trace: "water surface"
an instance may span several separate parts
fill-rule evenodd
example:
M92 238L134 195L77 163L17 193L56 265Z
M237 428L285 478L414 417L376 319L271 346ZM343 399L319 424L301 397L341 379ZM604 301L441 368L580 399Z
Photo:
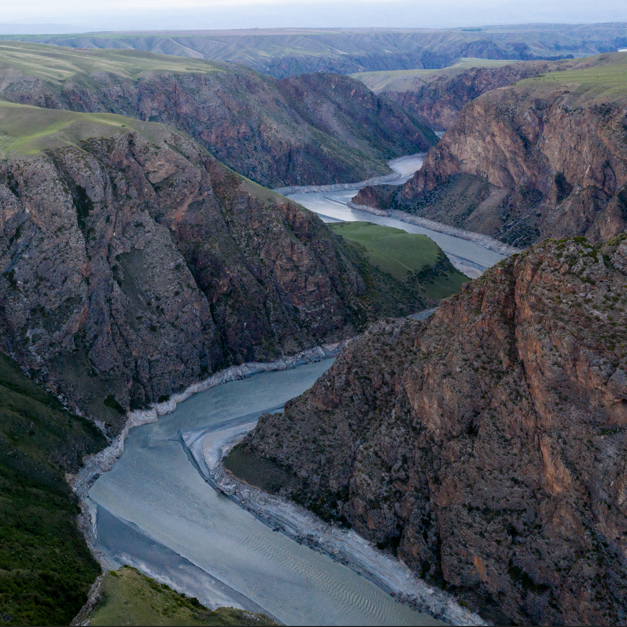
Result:
M400 604L373 583L323 554L316 552L269 528L240 506L216 491L203 479L182 443L185 433L207 429L226 429L239 423L251 423L265 410L279 406L306 390L331 365L332 359L290 370L258 374L246 380L227 383L192 397L155 423L133 429L126 443L125 452L112 471L102 475L90 490L89 497L98 507L97 527L99 547L118 563L128 563L195 596L210 606L227 605L265 612L286 624L403 625L438 624L435 620Z

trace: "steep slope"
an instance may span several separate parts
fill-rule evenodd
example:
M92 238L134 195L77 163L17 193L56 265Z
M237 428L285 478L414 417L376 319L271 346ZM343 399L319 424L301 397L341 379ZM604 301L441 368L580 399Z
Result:
M228 166L261 184L271 187L352 182L390 172L385 161L394 157L428 150L437 140L430 130L412 119L398 105L375 95L356 80L325 75L280 82L244 67L201 60L182 59L134 51L77 51L49 46L3 42L0 46L0 95L9 101L49 108L88 112L108 112L171 125L187 133Z
M544 61L530 61L499 67L476 67L459 72L455 71L455 66L439 71L432 71L428 74L403 83L396 86L392 84L376 92L397 103L418 119L422 120L436 131L446 131L454 125L464 105L487 92L514 84L521 80L560 69L567 69L575 63L571 61L548 62Z
M106 114L82 114L0 103L0 147L7 156L0 166L0 348L13 355L51 389L65 395L77 408L101 419L115 432L124 419L124 409L144 406L230 364L272 358L353 335L375 316L407 314L426 305L422 298L370 264L364 254L335 235L314 215L296 204L229 171L188 138L164 126ZM381 295L392 289L396 297L386 301Z
M414 212L421 216L493 236L516 245L525 245L546 237L585 235L593 239L608 238L627 227L627 165L625 116L627 112L627 54L617 53L580 61L572 70L554 72L521 82L511 87L488 92L465 106L455 124L428 154L420 171L400 190L365 190L353 201L359 204L381 204Z
M448 301L427 322L381 321L346 348L329 371L306 393L286 406L285 415L266 415L239 449L252 463L260 457L282 469L287 493L324 516L342 520L382 548L391 547L416 573L457 593L462 601L481 611L485 617L500 624L624 624L627 619L627 523L625 467L627 452L627 241L624 236L595 249L582 238L545 243L504 261Z
M359 28L349 29L259 29L220 31L183 31L95 33L64 35L26 35L4 36L8 39L37 42L82 49L99 48L133 49L190 58L200 58L238 63L279 78L315 72L331 72L345 74L366 71L445 67L461 57L520 60L562 58L569 55L592 55L616 50L627 45L627 29L624 23L575 25L539 24L512 26L490 26L481 28L419 29Z
M101 570L80 535L76 522L78 507L63 474L76 472L82 463L83 455L95 452L105 445L105 438L90 422L67 412L59 401L29 380L12 360L0 353L0 620L7 625L67 625L84 605L90 588Z

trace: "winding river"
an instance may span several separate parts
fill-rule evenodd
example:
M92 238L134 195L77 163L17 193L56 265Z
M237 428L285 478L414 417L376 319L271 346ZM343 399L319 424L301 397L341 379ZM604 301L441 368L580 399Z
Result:
M401 229L407 232L427 235L437 243L447 255L456 268L471 278L476 278L488 268L502 260L504 255L484 247L479 244L408 223L391 217L380 216L348 207L348 203L356 194L358 190L370 185L380 184L401 185L408 181L421 166L424 160L424 154L417 154L392 160L388 163L394 174L352 184L290 188L282 188L275 190L319 215L325 222L338 222L365 221Z
M95 547L111 568L127 563L212 607L231 606L265 613L289 625L434 625L442 622L396 601L390 593L422 599L418 605L449 622L457 624L472 623L475 619L440 592L419 581L398 561L379 553L353 532L343 531L309 519L307 513L287 503L262 503L257 509L243 506L248 495L225 496L211 480L210 468L218 463L221 451L238 436L253 428L261 413L280 411L285 402L309 388L334 361L321 356L319 361L284 370L260 373L243 380L228 382L188 398L156 422L131 429L122 456L109 472L100 475L90 490L86 501L94 517ZM430 231L396 220L351 210L345 204L365 182L346 189L291 190L283 192L328 220L366 220L430 235L459 267L480 272L504 257L471 242ZM394 173L382 182L401 184L418 168L422 158L413 156L391 162ZM305 534L281 532L272 519L260 514L266 507L282 510L283 531L289 528Z

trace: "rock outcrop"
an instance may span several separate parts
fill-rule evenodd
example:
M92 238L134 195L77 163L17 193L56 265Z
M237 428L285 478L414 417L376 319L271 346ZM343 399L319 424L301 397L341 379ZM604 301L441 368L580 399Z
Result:
M424 306L419 295L397 284L395 301L383 303L380 296L394 280L369 264L364 254L332 233L315 214L229 171L188 138L158 124L134 123L142 132L133 129L126 118L107 117L96 133L113 127L112 135L61 145L30 155L13 154L0 163L0 346L52 390L69 399L74 407L106 422L114 433L121 427L125 410L155 402L228 365L277 357L353 335L371 318L385 312L410 313ZM39 117L58 118L57 112L26 107L4 106L1 121L6 134L29 118L27 127L42 128ZM61 142L94 122L91 115L62 113L77 120L72 127L64 121L52 125ZM40 132L47 143L55 133Z
M400 320L381 321L348 347L312 389L286 406L285 414L265 415L237 451L251 459L274 464L283 480L276 487L327 518L344 521L381 548L390 548L418 574L456 593L460 601L480 611L488 619L501 624L624 624L627 620L627 297L627 241L624 235L596 248L582 238L546 242L504 261L444 303L426 323Z
M359 181L390 172L385 161L399 156L427 151L438 139L429 128L413 119L397 104L374 94L360 82L348 77L325 74L278 81L241 66L195 60L189 61L133 51L73 51L49 46L3 43L0 47L0 94L9 101L41 107L84 112L108 112L170 125L188 134L221 161L239 173L265 186L273 188L297 185L321 185ZM64 70L62 80L56 75L60 66Z
M523 246L547 237L586 236L597 241L615 235L627 227L627 124L627 92L624 88L627 59L623 53L587 60L573 69L523 81L514 86L486 93L465 106L455 124L428 154L420 171L392 196L366 190L353 200L357 204L373 203L373 196L380 196L382 203L437 221L488 235L517 246Z

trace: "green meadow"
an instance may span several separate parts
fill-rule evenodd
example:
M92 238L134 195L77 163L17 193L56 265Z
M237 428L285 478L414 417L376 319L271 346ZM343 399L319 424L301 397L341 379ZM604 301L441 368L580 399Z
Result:
M0 101L0 157L5 157L10 153L25 155L32 155L44 150L70 145L75 145L86 139L100 137L108 137L134 130L138 131L157 142L168 132L166 127L160 124L148 123L118 115L102 113L80 113L62 110L46 109Z
M445 298L459 291L463 283L469 280L466 276L454 269L438 245L426 235L412 234L396 228L377 225L367 222L330 223L330 228L337 234L358 244L366 254L371 264L400 282L405 282L417 277L426 297L434 299ZM438 264L448 267L445 272L439 273L431 269Z

